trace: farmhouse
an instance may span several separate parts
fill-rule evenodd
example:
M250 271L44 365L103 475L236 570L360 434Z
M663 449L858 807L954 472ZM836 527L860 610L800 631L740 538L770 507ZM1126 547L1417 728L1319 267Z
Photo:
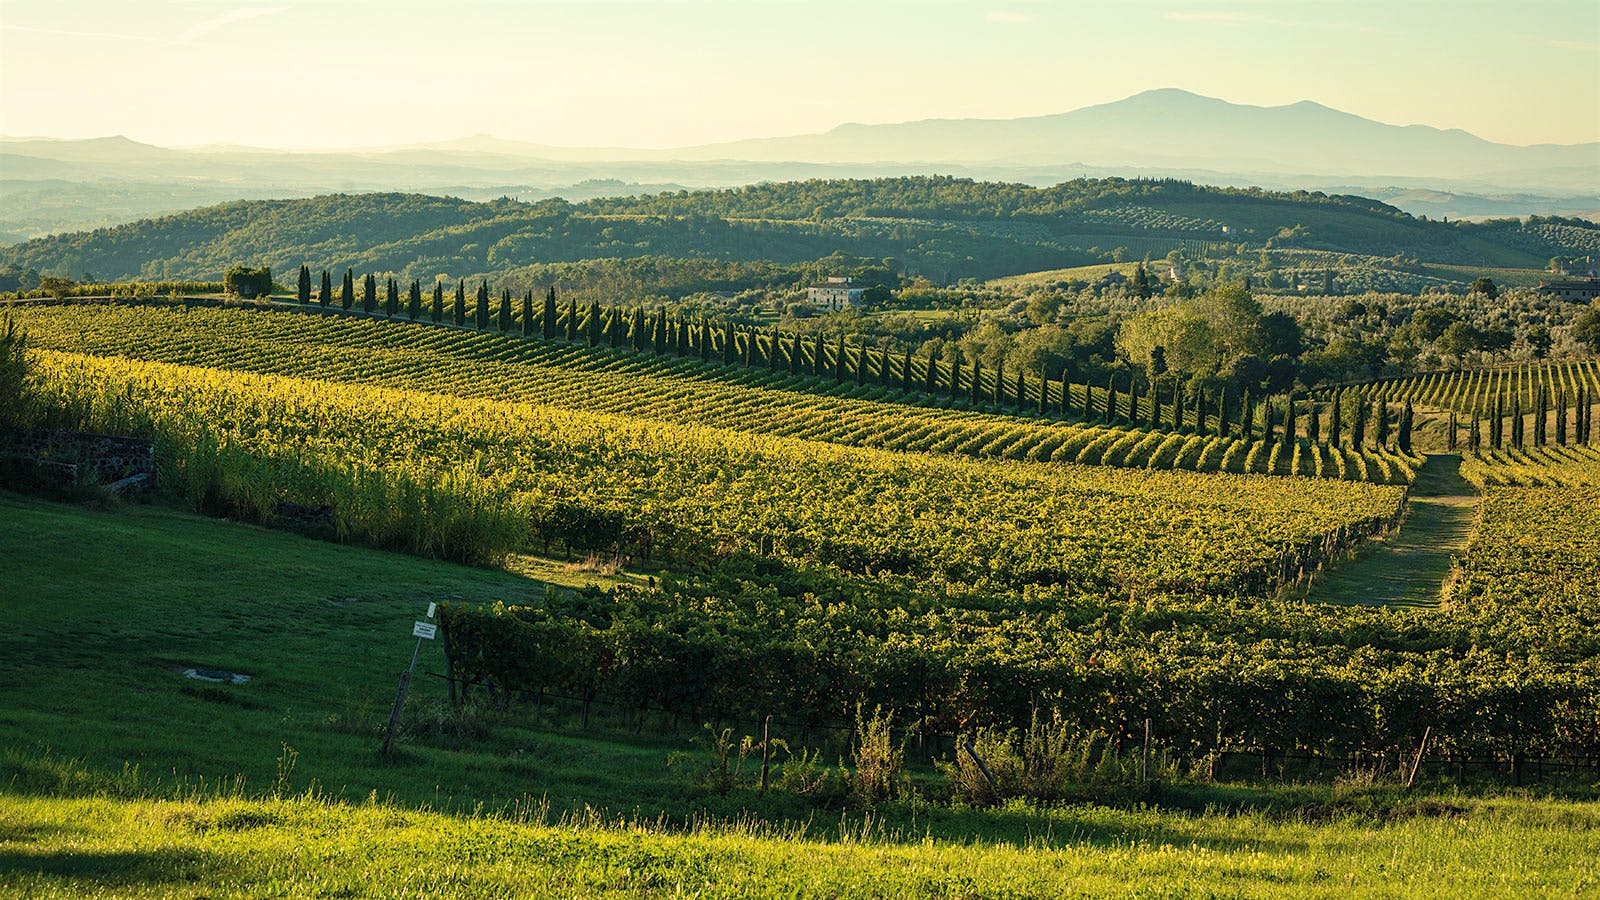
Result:
M1577 302L1589 302L1600 296L1600 279L1590 278L1591 279L1573 280L1542 281L1537 291L1544 295Z
M826 279L824 284L808 287L808 300L816 307L829 310L840 310L848 308L859 307L867 289L854 286L850 277L833 276Z

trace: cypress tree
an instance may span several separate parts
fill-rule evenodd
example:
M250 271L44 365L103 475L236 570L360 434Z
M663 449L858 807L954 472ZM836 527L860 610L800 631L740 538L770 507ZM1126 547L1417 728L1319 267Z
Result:
M586 340L588 346L595 347L600 343L602 328L602 310L597 300L591 300L585 320Z
M475 295L475 324L478 329L487 329L490 317L489 307L490 303L490 296L486 280L482 278Z
M1471 417L1469 436L1469 447L1475 453L1481 450L1482 442L1482 421L1479 410L1474 410Z
M1171 420L1170 427L1173 432L1182 432L1184 425L1184 419L1185 393L1181 382L1174 382L1174 387L1171 410Z
M1147 400L1148 428L1152 430L1159 428L1161 412L1161 405L1157 377L1150 377L1147 392Z
M664 355L666 348L666 311L662 309L654 312L651 317L650 344L652 351L658 355Z
M959 397L961 390L961 376L962 364L958 350L954 358L951 362L948 381L948 390L949 398L952 403Z
M1555 412L1555 435L1557 444L1561 446L1567 446L1567 408L1568 404L1566 392L1563 387L1557 394Z
M414 280L409 284L408 297L408 307L407 312L409 320L416 321L421 317L422 297L419 280Z
M386 291L384 307L384 312L387 317L392 318L398 314L399 309L398 286L393 278L391 277L386 279Z
M647 329L647 321L642 307L635 307L633 312L631 325L629 331L629 339L634 351L641 352L648 346L649 336ZM550 328L553 334L553 318Z
M1106 385L1106 398L1103 413L1103 422L1108 425L1113 424L1117 411L1117 394L1114 373L1108 373Z
M1026 396L1026 384L1024 378L1024 373L1020 368L1016 374L1014 386L1014 403L1019 409L1025 406Z
M1316 445L1321 443L1321 420L1320 411L1315 402L1308 397L1308 416L1307 420L1308 430L1307 436L1310 443Z
M982 392L982 377L981 360L974 358L971 371L971 375L972 381L970 395L970 401L974 404L981 402Z
M1228 418L1229 408L1227 386L1225 383L1219 390L1216 417L1219 423L1215 433L1219 437L1228 437L1232 431Z
M1292 389L1286 398L1283 443L1286 448L1294 446L1298 439L1298 429L1296 403Z
M556 295L553 287L547 287L541 309L541 335L544 340L549 341L555 339L558 315Z
M1071 400L1069 374L1065 371L1063 371L1060 382L1061 397L1060 401L1059 412L1063 418L1070 416L1071 408Z
M318 298L320 305L325 308L329 306L332 300L333 294L330 273L326 270L322 270L321 275L320 292Z
M997 365L993 386L991 392L991 402L997 407L1001 405L1005 402L1005 390L1004 363L1002 359Z
M532 337L534 313L532 301L532 293L531 289L525 292L521 305L520 330L523 337L528 338Z
M354 286L353 271L348 268L343 277L340 301L342 309L347 310L351 309L354 305Z
M312 288L310 272L308 266L302 265L299 271L297 286L297 299L299 303L307 305L311 303L311 296Z
M364 276L362 290L362 310L370 314L374 312L376 307L376 284L375 277L369 273Z
M465 325L466 321L466 305L465 298L464 279L458 281L453 310L453 316L454 324L461 326Z
M1547 442L1547 428L1550 408L1548 391L1542 383L1538 388L1536 397L1534 446L1544 446Z
M502 332L510 332L513 323L511 295L509 289L503 287L500 302L498 320L498 330Z
M1390 429L1389 408L1386 400L1377 404L1376 415L1376 422L1375 449L1386 449L1389 445Z
M1253 398L1250 391L1246 390L1243 395L1240 411L1239 421L1240 439L1247 441L1252 440L1253 430Z
M1042 368L1039 375L1039 392L1037 409L1038 415L1043 416L1048 415L1049 405L1050 381Z
M566 321L565 338L568 342L576 342L579 330L579 309L575 297L569 297Z
M1336 390L1333 394L1330 404L1329 419L1328 442L1330 446L1338 447L1341 441L1343 397L1343 390Z
M1397 441L1400 451L1405 454L1411 453L1414 412L1409 396L1405 401L1400 414Z
M438 323L442 322L443 312L443 297L442 284L436 280L432 298L431 318L434 323Z
M868 351L866 344L864 342L860 347L855 358L854 371L854 380L857 385L861 385L864 383L866 362Z
M1456 411L1451 409L1448 417L1447 450L1454 452L1457 448L1457 436L1458 424Z
M1503 397L1497 394L1494 401L1491 424L1490 441L1492 449L1499 450L1503 445L1504 422Z
M1263 419L1263 442L1269 445L1275 442L1277 438L1276 424L1276 409L1273 404L1271 397L1266 397L1262 403Z
M1352 448L1358 451L1362 450L1365 442L1368 410L1365 395L1356 392L1352 406L1352 415L1350 425Z
M913 389L913 368L912 359L913 355L911 349L908 344L903 355L900 383L901 390L906 393L910 393Z
M1524 445L1525 427L1524 413L1521 407L1521 396L1517 395L1513 399L1511 413L1512 417L1511 426L1513 446L1518 449L1523 449Z
M924 392L931 396L936 393L938 386L938 360L930 347L928 356L925 362L924 381Z
M756 332L748 329L739 329L744 337L742 355L743 365L747 368L752 367L754 363L756 350Z
M833 365L833 377L835 381L841 382L845 379L846 356L846 346L844 336L841 334L838 338Z
M1208 434L1207 413L1204 388L1202 387L1194 394L1195 424L1194 434L1203 436ZM1130 400L1132 395L1130 392Z

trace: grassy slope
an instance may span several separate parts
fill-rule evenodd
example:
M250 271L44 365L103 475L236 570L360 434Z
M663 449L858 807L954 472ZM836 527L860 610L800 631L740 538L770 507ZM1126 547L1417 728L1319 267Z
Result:
M701 794L666 768L671 739L502 727L467 750L436 737L411 741L398 764L377 763L375 730L411 644L407 626L428 598L517 599L544 589L524 577L401 557L147 507L103 512L0 495L0 557L9 560L4 595L12 652L0 654L0 726L9 744L0 768L0 892L48 896L473 895L685 892L727 895L992 896L1128 895L1132 885L1152 896L1431 896L1453 883L1461 896L1578 895L1597 886L1589 861L1600 819L1593 805L1451 799L1446 818L1340 819L1313 824L1274 816L1092 808L970 810L890 809L873 826L858 813L815 811L793 797ZM541 796L576 819L514 823L462 813L482 800L490 811ZM587 803L621 812L628 821L749 814L769 824L719 825L688 832L581 813ZM286 743L299 752L288 792L321 785L320 799L265 800ZM228 667L256 676L249 685L221 687L185 680L174 670L185 663ZM417 710L441 704L440 682L423 677L413 697ZM361 712L349 697L373 699L359 734L328 724ZM438 648L425 644L423 669L438 667ZM393 799L374 805L358 802L371 791Z
M670 835L644 827L519 823L401 811L383 806L331 807L303 798L284 801L124 802L105 800L0 800L0 876L17 892L34 896L80 896L94 889L123 896L576 896L1065 897L1432 897L1577 897L1600 887L1591 865L1597 816L1592 808L1553 803L1481 809L1468 818L1416 819L1394 826L1277 824L1254 817L1177 819L1151 812L1081 811L1065 840L1049 835L1022 847L767 834L757 829L715 827Z

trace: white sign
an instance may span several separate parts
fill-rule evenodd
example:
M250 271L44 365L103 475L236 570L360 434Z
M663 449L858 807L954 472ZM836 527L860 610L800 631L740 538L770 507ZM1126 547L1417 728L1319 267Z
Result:
M414 622L413 636L426 639L434 639L436 634L437 628L435 624L419 621Z
M431 619L435 617L436 607L436 603L430 602L428 606L426 617L427 618Z

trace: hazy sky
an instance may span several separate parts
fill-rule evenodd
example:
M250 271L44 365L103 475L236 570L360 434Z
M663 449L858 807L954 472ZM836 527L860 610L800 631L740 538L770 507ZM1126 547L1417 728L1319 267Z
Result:
M345 147L441 140L477 133L558 145L670 146L825 130L843 122L890 122L932 117L1009 117L1060 112L1158 87L1178 87L1235 102L1273 105L1309 99L1385 122L1463 128L1492 140L1519 143L1600 141L1600 2L1585 0L1174 3L1166 2L634 2L291 2L101 2L0 0L0 134L80 137L119 134L162 145L233 143L279 147Z

